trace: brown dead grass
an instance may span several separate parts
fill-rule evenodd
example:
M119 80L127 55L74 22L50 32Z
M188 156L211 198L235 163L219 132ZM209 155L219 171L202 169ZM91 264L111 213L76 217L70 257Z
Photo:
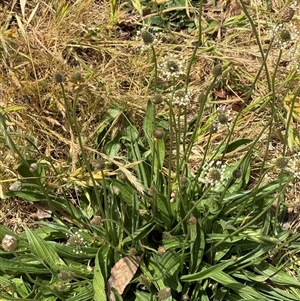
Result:
M70 82L71 75L75 72L82 73L84 80L80 93L77 115L87 147L94 148L98 127L107 109L111 107L122 107L125 113L138 121L142 119L145 105L153 93L150 88L152 76L151 72L152 66L151 53L143 53L139 51L141 43L135 39L136 30L144 19L135 12L129 14L123 7L118 13L118 23L109 19L109 8L108 1L79 0L75 1L26 1L24 16L17 0L12 8L10 1L1 6L0 17L1 64L0 73L0 105L8 119L11 130L20 133L15 142L22 147L22 152L31 158L51 157L59 166L63 166L66 177L78 166L74 164L68 169L65 164L71 156L76 164L78 148L77 138L70 131L65 118L66 114L60 88L53 80L55 72L60 72L66 76L65 90L71 100L80 86ZM215 110L216 103L223 103L237 111L236 106L246 100L245 91L250 88L261 65L262 61L254 36L248 22L238 24L242 11L237 1L219 2L217 7L209 6L205 8L203 19L204 24L213 18L221 24L232 21L232 25L221 26L212 34L205 34L206 46L200 48L191 71L190 86L194 99L188 110L190 119L197 115L198 104L197 96L207 89L212 79L211 69L215 62L228 63L228 67L224 72L217 95L223 95L207 105L207 115ZM270 115L265 75L262 71L250 101L250 105L241 116L233 139L246 137L255 138ZM196 31L190 33L184 31L165 33L157 49L158 60L171 51L179 53L188 59L192 54L197 35ZM274 14L249 6L250 11L257 23L263 45L268 46L267 27L276 21L277 13L284 4L279 0L274 6ZM2 150L2 180L14 180L18 176L15 172L16 161L3 145ZM193 149L195 162L201 160L206 137ZM41 153L34 152L24 140L21 135L31 138ZM4 219L9 205L10 200L2 200L0 208ZM266 145L266 135L260 141L262 153ZM24 207L20 204L11 208L18 208L19 216ZM271 73L274 66L269 62ZM9 226L12 222L7 220L5 224ZM232 159L237 158L237 154L233 154ZM282 68L279 73L287 72Z

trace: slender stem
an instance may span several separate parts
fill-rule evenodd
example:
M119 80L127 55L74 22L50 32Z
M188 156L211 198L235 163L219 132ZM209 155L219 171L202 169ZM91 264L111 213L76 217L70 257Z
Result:
M196 56L197 52L199 48L202 44L202 23L201 25L202 19L202 12L203 8L204 0L200 0L199 8L198 23L199 21L198 28L198 40L195 47L192 55L189 62L187 69L186 80L185 86L186 92L190 79L190 75L192 64L194 63Z
M187 146L179 166L181 166L179 168L181 169L183 164L186 162L189 157L192 150L192 148L197 137L198 130L202 119L204 109L208 96L210 92L214 86L216 81L216 78L214 78L212 82L206 92L204 96L200 95L199 99L200 103L200 107L199 111L195 124L194 130Z
M173 156L173 151L174 139L173 130L177 131L176 130L176 123L174 111L173 112L172 100L170 100L168 101L169 109L169 140L170 138L169 147L171 149L169 149L168 176L168 186L167 195L170 200L171 197L173 180L172 182L172 174L173 166L172 162ZM173 94L172 97L173 99ZM174 126L174 130L173 128Z
M243 9L243 11L248 19L257 42L260 52L261 55L263 59L262 61L262 65L265 69L265 70L267 81L269 91L272 91L272 81L269 73L267 64L266 59L268 54L265 54L263 47L260 40L260 37L257 31L257 28L253 20L250 15L244 2L244 0L240 0L241 5Z
M89 160L86 154L84 146L81 135L81 132L78 123L76 113L76 109L78 98L79 95L77 93L74 99L72 114L73 112L73 121L76 134L77 134L79 146L80 148L82 157L92 183L95 190L95 195L97 202L99 208L100 214L103 218L105 217L105 213L103 209L102 202L100 198L100 196L98 192L98 185L93 175Z
M158 74L157 59L155 49L153 45L151 45L151 49L153 54L154 68L154 88L155 92L157 91L158 79Z

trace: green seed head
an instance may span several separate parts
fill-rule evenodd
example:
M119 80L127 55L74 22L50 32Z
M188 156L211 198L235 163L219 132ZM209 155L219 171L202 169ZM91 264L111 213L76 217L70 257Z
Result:
M209 181L214 182L220 182L220 181L222 177L222 175L220 171L218 170L220 169L215 168L211 168L207 175L207 176L209 180Z
M57 275L60 280L64 281L69 280L73 278L75 274L71 271L65 270L63 270Z
M168 232L163 232L162 234L162 238L166 240L173 238L172 237L172 235Z
M66 292L70 290L71 286L70 284L64 281L63 281L59 280L61 281L55 283L50 286L52 290L54 290L60 292Z
M59 72L56 72L54 76L54 79L55 83L59 84L64 82L65 80L64 76Z
M146 276L145 275L141 275L138 279L140 283L144 285L148 288L150 288L151 284L151 283L150 279Z
M235 255L232 255L231 259L234 261L235 261L239 258Z
M69 246L73 247L77 247L81 246L85 244L85 242L82 236L78 233L77 233L73 235L68 239L67 244Z
M232 174L233 178L237 179L241 177L242 175L242 173L240 169L235 169L237 170L234 170Z
M129 256L135 256L137 252L136 248L132 247L133 248L130 248L129 252Z
M182 187L186 187L188 184L188 178L184 176L180 178L180 184Z
M157 191L156 188L152 187L150 187L148 191L148 194L153 197L155 197L157 195Z
M156 128L153 132L153 137L156 139L162 139L164 137L165 131L164 132L163 128Z
M291 35L289 31L285 29L284 29L280 31L279 35L281 40L284 41L289 41L291 39Z
M95 171L100 170L101 170L105 169L106 165L105 160L103 158L99 158L94 162L94 166L93 166Z
M145 45L149 45L149 44L153 43L154 39L154 37L151 33L146 30L143 30L141 34L142 39Z
M216 123L212 123L209 128L210 135L211 134L217 133L218 129L218 127Z
M280 169L284 169L287 165L288 163L288 159L284 157L280 157L282 158L277 158L275 163L276 167Z
M213 75L216 77L218 77L222 75L222 73L223 69L221 64L216 64L218 65L215 65L212 71Z
M179 66L177 62L175 61L168 61L166 67L167 65L167 71L171 72L169 73L174 73L179 71Z
M218 115L218 119L221 124L223 124L223 125L228 123L228 117L224 114L222 113Z
M152 102L154 105L158 105L162 103L163 102L163 98L161 94L158 94L154 96L152 100Z
M166 299L170 297L171 295L171 289L170 287L166 287L162 289L158 292L157 296L159 301L165 300Z
M74 72L71 74L70 81L73 83L79 83L83 81L83 79L82 75L78 72Z

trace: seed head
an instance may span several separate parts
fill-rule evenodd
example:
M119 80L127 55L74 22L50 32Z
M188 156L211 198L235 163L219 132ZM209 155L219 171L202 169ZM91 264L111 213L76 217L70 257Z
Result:
M37 171L38 167L38 164L36 163L32 163L29 168L30 172L34 172Z
M154 96L152 100L152 102L154 105L158 105L162 103L163 102L163 98L161 94L158 94Z
M291 40L291 35L289 31L285 29L284 29L282 30L281 30L279 34L280 38L283 42Z
M148 191L148 194L153 197L155 197L157 195L157 191L155 187L150 187Z
M55 83L59 84L64 82L65 81L65 77L60 72L56 72L54 76Z
M106 166L105 161L103 158L99 158L94 162L94 166L93 166L95 171L101 170L105 169Z
M72 83L79 83L83 81L83 77L82 77L81 73L77 72L73 72L71 75L70 80Z
M102 226L103 224L103 220L101 216L94 216L91 221L91 225L92 224L96 226Z
M147 30L143 30L141 33L141 36L143 41L145 45L149 45L154 42L154 38L155 39L153 35L148 31Z
M188 185L188 181L189 182L187 177L184 176L180 178L180 181L181 187L186 187Z
M231 259L234 261L235 261L239 258L235 255L232 255Z
M141 275L138 279L140 283L148 288L150 288L151 284L151 283L150 279L146 276L145 275Z
M156 128L153 132L153 137L156 139L162 139L164 136L165 132L163 128Z
M189 224L191 225L195 225L197 222L197 221L196 217L192 216L189 220Z
M170 287L166 287L162 289L158 292L157 296L159 301L165 300L166 299L170 297L171 295L171 289Z
M174 106L185 107L189 104L192 98L191 93L188 89L187 91L181 90L179 90L175 92L173 98L172 103Z
M166 240L171 239L172 235L168 232L163 232L162 234L162 238Z
M66 292L70 290L71 286L71 284L67 282L63 281L60 281L51 285L51 289L55 290L59 292Z
M57 275L60 280L64 281L69 280L73 278L75 274L71 271L65 270L63 270Z
M209 133L212 134L217 133L218 129L217 123L212 123L209 128Z
M171 80L174 81L180 78L184 78L185 72L186 59L182 57L179 57L178 54L172 53L168 53L168 55L164 56L158 66L158 72L160 77L163 81L167 81Z
M218 119L220 123L224 125L228 123L228 121L229 121L227 116L225 115L227 114L222 113L218 115Z
M241 177L242 175L242 171L239 169L235 169L237 170L234 170L232 174L233 178L237 179Z
M213 183L217 183L221 181L222 177L222 175L219 169L217 168L211 168L208 173L207 176L209 182L213 184Z
M127 179L124 173L122 172L121 171L118 175L119 180L121 181L125 181Z
M218 65L215 65L212 71L213 75L216 77L218 77L222 75L222 73L223 69L221 64L216 64Z
M6 234L2 240L2 247L5 251L10 252L14 251L16 249L17 245L17 239L13 236Z
M203 172L202 176L199 177L198 180L206 185L211 185L211 189L218 188L219 184L223 184L226 179L225 177L225 173L226 165L219 161L213 162L215 161L210 161L209 163L205 163L203 167Z
M80 232L77 232L71 236L68 240L66 244L67 245L73 247L78 248L82 246L86 245L86 243L84 239L79 233Z
M166 252L166 248L163 246L159 246L158 250L158 254L161 255L165 254Z
M130 248L129 252L129 256L135 256L137 252L136 248L132 247L133 248Z
M174 60L169 60L171 61L168 61L166 65L167 69L168 72L173 73L178 72L180 69L180 67L178 63Z
M288 163L288 159L284 157L280 157L282 158L277 158L275 162L276 167L280 169L284 169L287 165Z

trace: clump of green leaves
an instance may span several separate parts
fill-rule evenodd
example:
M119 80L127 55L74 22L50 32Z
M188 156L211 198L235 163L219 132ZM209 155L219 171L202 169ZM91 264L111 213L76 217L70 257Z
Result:
M158 67L155 46L151 45L154 78L149 80L149 90L154 94L146 105L143 121L139 123L127 114L126 108L115 107L108 109L101 123L97 125L97 136L94 149L85 145L76 111L80 90L86 87L82 75L75 72L69 79L78 86L71 100L66 92L66 79L61 73L56 73L55 82L59 85L66 112L66 127L75 138L80 155L76 160L76 169L64 179L58 171L50 158L43 156L31 141L39 160L26 157L15 143L4 116L0 115L3 140L9 149L20 160L16 172L19 178L18 189L12 189L5 196L17 197L33 202L41 202L49 207L52 215L50 220L38 222L38 229L25 228L24 233L18 235L0 225L0 236L2 243L0 254L0 297L6 300L106 300L256 300L298 300L300 295L298 279L290 275L291 269L285 260L285 254L297 254L299 235L281 227L284 217L284 193L294 176L289 168L285 155L274 164L282 170L277 179L265 181L268 167L264 159L259 167L253 170L253 162L260 148L260 142L267 130L271 133L272 121L258 131L255 139L235 135L244 107L231 118L226 111L219 114L217 108L209 103L211 93L222 84L223 67L220 63L213 68L208 78L210 88L193 95L190 89L190 72L196 59L197 45L187 68L185 76L171 76L168 82L161 84L158 80L160 71ZM198 105L196 117L190 121L188 107L195 98ZM59 185L59 192L53 191L51 179L54 174ZM193 152L199 147L203 150L198 158L194 159ZM171 71L178 71L174 66L183 67L172 60ZM116 13L116 3L111 0L111 11ZM75 201L70 201L70 192L76 195ZM275 92L271 83L269 95ZM277 206L275 213L273 207L275 202ZM241 154L232 159L233 154Z

